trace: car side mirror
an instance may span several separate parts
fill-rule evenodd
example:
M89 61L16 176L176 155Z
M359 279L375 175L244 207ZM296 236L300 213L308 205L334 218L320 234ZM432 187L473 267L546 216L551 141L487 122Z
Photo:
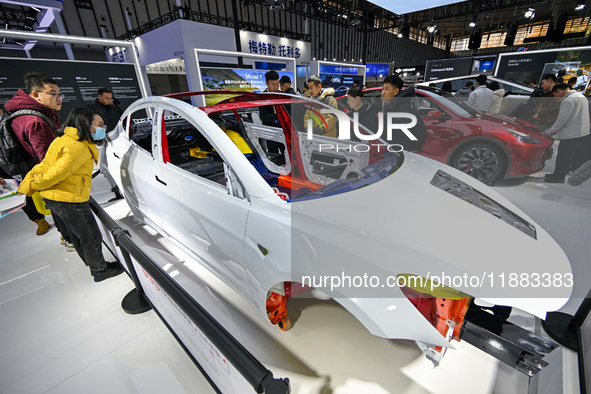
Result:
M427 115L428 118L443 118L443 114L438 110L431 110Z

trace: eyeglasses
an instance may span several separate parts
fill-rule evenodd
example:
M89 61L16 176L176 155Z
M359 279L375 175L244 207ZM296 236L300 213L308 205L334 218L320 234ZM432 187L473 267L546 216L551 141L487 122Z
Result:
M52 93L46 92L38 91L36 92L47 94L53 96L55 98L65 99L64 98L65 96L66 95L60 92L56 93Z

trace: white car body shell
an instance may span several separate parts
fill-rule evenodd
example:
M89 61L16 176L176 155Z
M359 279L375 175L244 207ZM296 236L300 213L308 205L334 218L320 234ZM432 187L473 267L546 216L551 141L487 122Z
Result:
M271 288L308 272L293 272L294 267L300 270L322 264L326 257L342 259L344 264L375 266L394 275L405 273L426 276L444 272L450 275L476 274L477 268L494 267L497 272L551 272L572 273L569 261L560 247L546 232L522 211L492 189L462 173L432 160L406 152L404 163L396 172L382 180L361 189L326 197L288 203L277 195L224 132L201 110L187 103L164 97L148 97L133 104L124 113L116 129L110 133L103 157L102 170L111 174L134 212L161 233L185 247L193 256L250 302L266 318L266 297ZM337 301L358 319L372 334L388 338L410 339L435 346L451 346L449 342L428 322L396 286L391 297L334 297ZM188 120L202 132L224 160L231 188L243 188L243 199L233 195L225 188L163 161L161 149L161 119L164 110L172 111ZM443 170L490 197L536 227L537 239L533 238L484 211L430 184L437 170ZM549 312L561 308L570 296L571 289L565 289L559 297L512 298L507 289L499 288L498 297L484 299L489 303L513 306L542 318ZM153 113L152 155L128 139L129 115L140 108L149 108ZM455 289L471 294L475 289L461 285ZM393 256L389 261L381 261L382 256ZM259 246L269 250L265 256ZM352 207L344 213L341 207ZM298 214L297 224L291 219Z

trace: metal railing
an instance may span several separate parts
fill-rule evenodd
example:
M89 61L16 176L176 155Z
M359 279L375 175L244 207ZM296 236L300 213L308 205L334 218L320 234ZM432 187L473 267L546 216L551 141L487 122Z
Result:
M235 27L234 19L229 17L214 15L208 13L195 11L187 7L175 7L171 11L149 22L116 38L122 40L129 40L165 25L179 19L187 20L231 28ZM243 21L239 21L239 28L243 30L258 32L272 35L290 37L288 38L310 41L310 35L286 30L284 29L261 25L254 23Z
M121 251L132 279L139 294L144 295L141 285L129 256L131 255L134 259L153 279L160 287L178 306L203 333L224 355L227 359L246 380L252 386L254 391L258 393L281 394L288 394L290 390L289 379L277 379L273 377L273 373L267 369L195 300L155 262L148 256L133 242L129 233L117 224L91 196L90 206L96 216L110 232Z

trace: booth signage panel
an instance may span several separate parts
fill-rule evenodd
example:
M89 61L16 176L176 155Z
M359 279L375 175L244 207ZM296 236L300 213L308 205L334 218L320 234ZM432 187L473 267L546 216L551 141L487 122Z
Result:
M104 87L111 88L115 97L120 101L119 107L124 110L135 101L142 97L134 65L122 63L109 63L55 60L20 59L14 58L0 58L0 67L3 71L0 77L0 104L2 105L16 94L19 88L24 89L24 75L29 72L43 72L56 80L61 92L65 95L62 108L59 112L62 123L73 108L89 105L97 97L98 89Z
M527 84L532 81L539 81L542 71L543 65L547 63L553 63L556 59L556 52L537 53L533 52L525 52L515 56L500 56L497 69L496 76L518 83Z
M149 300L195 359L222 393L237 394L254 392L252 387L238 371L217 348L149 274L140 265L134 258L130 256L144 291Z
M185 64L182 58L177 58L150 64L145 66L146 71L151 74L170 74L174 73L185 74Z
M428 60L426 64L425 81L433 81L435 80L449 78L457 76L470 75L472 64L472 58L460 58L457 59Z
M514 82L527 84L532 81L538 81L541 77L541 65L549 63L555 63L580 62L579 68L584 71L591 72L591 48L576 48L557 50L549 50L525 52L506 54L500 54L495 74L497 76Z
M246 53L281 57L292 58L296 59L298 64L309 64L311 57L311 44L301 40L296 40L254 32L240 31L240 39L242 51Z
M109 48L105 51L107 56L107 61L111 62L122 63L130 63L130 61L127 52L127 48L117 47L113 47Z

